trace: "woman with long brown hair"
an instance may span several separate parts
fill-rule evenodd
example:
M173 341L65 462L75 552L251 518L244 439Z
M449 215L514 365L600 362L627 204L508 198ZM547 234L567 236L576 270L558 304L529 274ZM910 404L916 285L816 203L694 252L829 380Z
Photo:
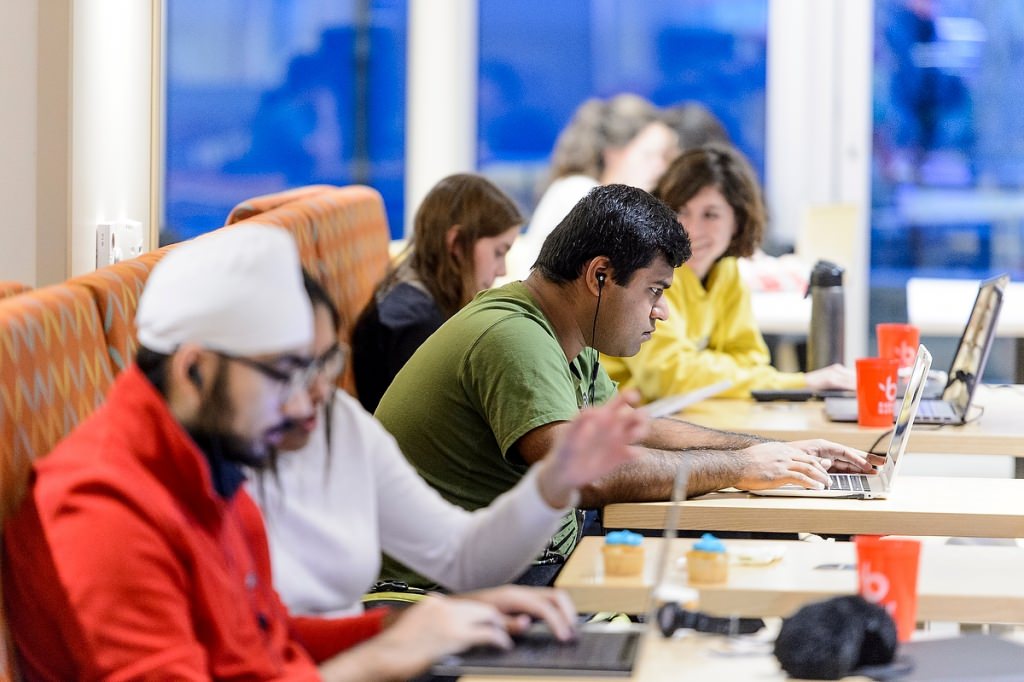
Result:
M748 398L752 389L809 388L813 390L854 388L853 372L840 364L805 373L784 373L771 366L769 351L754 319L749 289L740 278L737 258L751 256L761 242L767 217L758 180L747 159L736 149L726 144L712 143L685 152L670 165L652 193L674 209L691 242L692 258L675 270L672 287L665 292L669 319L659 322L653 336L633 358L601 358L611 378L619 382L620 388L637 388L646 401L707 386L722 380L732 380L732 387L721 395Z
M505 256L519 233L524 218L513 201L491 182L479 175L458 174L445 177L427 194L415 215L413 233L396 266L379 286L357 323L353 335L354 368L358 395L365 408L372 412L394 377L423 341L479 292L492 286L496 277L505 275Z

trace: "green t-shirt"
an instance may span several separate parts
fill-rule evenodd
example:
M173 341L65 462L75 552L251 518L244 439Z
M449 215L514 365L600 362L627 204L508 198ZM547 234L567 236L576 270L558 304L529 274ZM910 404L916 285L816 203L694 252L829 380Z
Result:
M589 348L568 363L549 322L520 282L483 292L427 339L400 371L381 400L375 414L387 430L394 435L403 453L423 478L447 500L471 511L484 506L517 484L528 468L512 448L523 435L546 424L572 419L583 405L597 353ZM601 368L595 383L595 402L601 404L613 395L616 387ZM388 558L382 571L382 577L423 584Z

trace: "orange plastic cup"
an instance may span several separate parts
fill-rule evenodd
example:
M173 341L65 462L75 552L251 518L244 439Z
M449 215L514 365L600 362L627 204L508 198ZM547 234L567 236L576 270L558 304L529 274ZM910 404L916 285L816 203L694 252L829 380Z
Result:
M857 553L858 577L858 590L860 595L870 602L883 605L896 622L899 642L909 641L915 628L917 605L917 584L920 548L920 541L907 539L889 539L876 536L857 536L855 540Z
M899 368L911 367L915 360L920 338L919 328L911 324L897 323L880 323L875 326L878 348L878 357L883 358L891 358L897 360Z
M858 424L862 426L875 427L892 425L897 391L897 376L898 364L896 360L889 358L861 358L856 360L857 401L858 405Z

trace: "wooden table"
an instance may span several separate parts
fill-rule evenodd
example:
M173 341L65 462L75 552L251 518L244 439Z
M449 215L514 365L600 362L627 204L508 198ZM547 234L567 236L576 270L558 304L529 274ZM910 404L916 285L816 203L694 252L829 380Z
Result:
M678 539L673 542L666 584L688 585L699 592L700 609L715 615L749 617L787 617L805 604L857 591L854 543L744 540L725 540L729 552L742 554L744 549L767 549L783 551L780 560L766 565L737 565L734 558L727 582L715 585L689 584L683 558L695 539ZM918 620L966 623L1024 623L1024 549L1016 546L947 545L939 538L923 539L918 585ZM604 576L601 554L602 537L583 537L556 581L556 586L568 591L580 611L618 611L637 614L645 613L664 542L662 538L645 538L645 569L642 575L626 577ZM847 565L848 569L819 569L823 565Z
M799 403L779 402L760 403L750 400L711 399L687 408L679 417L697 424L723 430L744 432L784 441L824 438L861 449L870 448L888 429L860 427L855 423L830 422L825 418L823 403L817 400ZM986 407L980 419L962 426L940 426L914 425L907 452L959 454L1005 455L1024 458L1024 386L1001 388L982 386L976 392L974 404ZM875 450L883 452L889 441L886 436Z
M717 492L683 502L679 526L684 529L791 533L798 532L849 534L980 537L1024 538L1024 479L954 478L899 476L890 498L882 500L854 500L829 498L763 497L741 492ZM670 502L612 504L604 508L603 522L606 528L663 529Z

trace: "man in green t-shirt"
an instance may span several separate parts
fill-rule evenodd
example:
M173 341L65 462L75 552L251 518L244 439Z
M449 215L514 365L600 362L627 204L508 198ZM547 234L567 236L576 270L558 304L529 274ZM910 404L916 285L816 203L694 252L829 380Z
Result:
M601 403L614 393L615 387L597 361L597 352L624 357L634 355L654 331L655 321L667 319L663 293L671 284L674 270L690 256L690 241L670 208L644 191L619 184L592 189L548 237L528 279L484 292L442 326L418 350L397 375L375 413L419 473L448 500L470 510L483 507L509 488L551 449L573 415L590 402ZM581 491L580 508L597 508L613 502L668 500L678 462L689 462L688 494L695 495L726 487L761 489L793 483L810 488L825 488L828 470L873 472L864 453L819 439L785 444L745 435L702 428L676 419L653 419L641 459ZM382 573L386 577L413 577L389 562Z

